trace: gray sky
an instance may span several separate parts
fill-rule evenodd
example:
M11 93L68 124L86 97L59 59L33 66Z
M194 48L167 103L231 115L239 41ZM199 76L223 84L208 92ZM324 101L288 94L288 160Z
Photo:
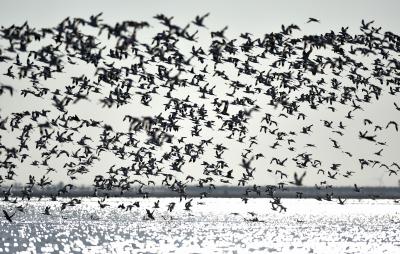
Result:
M27 19L33 26L49 26L59 22L63 18L68 16L79 17L87 17L95 13L104 12L104 17L107 22L114 22L128 19L149 21L157 13L164 13L169 16L174 16L177 23L186 23L196 15L209 12L212 14L206 21L214 30L229 24L229 30L233 35L245 31L251 31L256 35L262 35L267 32L280 30L281 24L297 23L305 33L316 33L325 32L330 29L336 30L343 26L348 26L354 29L358 29L361 19L374 20L384 29L399 33L399 24L398 11L400 4L397 0L387 1L358 0L348 1L343 0L335 1L290 1L286 0L282 1L215 1L211 0L199 1L186 1L182 0L164 1L102 1L81 1L77 0L65 1L53 1L49 0L35 1L2 1L0 23L6 25L23 22ZM321 19L321 24L308 27L304 26L309 16Z
M377 26L382 26L382 30L400 34L400 20L397 15L400 5L398 1L369 1L362 0L358 1L65 1L3 1L0 11L0 24L4 26L15 24L21 24L27 20L32 27L53 27L60 22L67 16L87 18L91 15L103 12L104 23L112 23L126 20L147 21L152 25L152 29L147 29L152 33L161 27L152 17L160 12L168 16L174 16L174 22L183 26L196 16L210 12L211 14L205 22L209 29L199 32L201 45L203 36L212 31L216 31L228 25L227 37L237 37L243 32L250 32L256 37L273 31L277 32L281 30L281 24L287 25L295 23L303 30L297 34L316 34L328 32L332 30L337 31L342 27L350 26L349 32L359 32L361 19L374 20ZM389 120L394 119L400 123L400 116L393 111L393 98L389 98L374 105L368 105L362 113L358 114L355 120L356 125L350 124L348 132L354 139L345 139L340 143L351 151L358 151L360 158L377 151L377 148L366 145L355 138L362 126L362 118L371 118L384 127ZM343 171L348 170L357 171L357 175L349 180L343 179L331 184L338 185L351 185L355 182L361 185L397 185L398 177L393 176L389 177L383 170L375 168L360 172L358 160L354 158L343 165ZM72 109L81 115L101 117L118 121L117 116L123 116L125 112L131 112L132 108L126 108L119 110L108 110L97 112L98 105L86 103L84 107ZM0 101L1 113L34 108L43 108L43 102L34 101L30 102L16 98L8 99L1 96ZM398 152L400 147L399 134L391 131L381 135L390 141L390 146L385 149L383 161L390 163L395 161L399 162ZM256 183L270 183L280 180L265 174L269 162L267 159L264 164L258 165ZM322 160L335 162L344 158L333 154L329 146L325 149L315 151ZM326 144L330 134L318 126L312 142ZM105 157L105 164L101 164L91 175L95 175L115 163L113 157ZM311 185L325 179L310 173L305 183ZM323 119L328 116L324 113L311 114L309 119L314 119L317 124L322 124L319 120ZM139 104L135 106L137 114L147 115L153 113ZM72 66L67 73L93 72L93 69L80 69ZM298 124L298 127L305 125L283 120L281 126L289 129ZM242 150L230 149L226 155L236 159ZM264 146L271 145L272 141L267 139L261 139L258 149L262 151ZM328 117L335 119L340 119L348 112L344 110ZM309 17L314 17L320 19L322 23L306 23ZM1 75L0 82L10 82L17 86L19 81L11 81ZM65 81L62 79L48 81L55 86ZM284 157L279 151L273 151L275 156ZM62 174L52 177L62 181ZM231 162L232 167L237 167L238 162ZM0 66L1 74L5 71L4 66ZM21 178L29 171L19 173ZM144 36L148 33L146 28L143 32ZM88 183L85 178L81 183ZM396 101L400 106L400 99ZM292 168L288 172L294 172ZM25 176L22 181L26 180Z

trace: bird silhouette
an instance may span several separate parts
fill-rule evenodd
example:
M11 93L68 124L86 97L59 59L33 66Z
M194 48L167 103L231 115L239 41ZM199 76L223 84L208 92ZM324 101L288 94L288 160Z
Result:
M310 17L307 22L308 23L312 22L319 23L320 23L320 20L316 19L317 18Z
M3 209L3 213L5 217L7 220L8 221L11 223L13 222L12 219L14 217L15 213L15 211L12 215L8 214L8 212L7 211Z

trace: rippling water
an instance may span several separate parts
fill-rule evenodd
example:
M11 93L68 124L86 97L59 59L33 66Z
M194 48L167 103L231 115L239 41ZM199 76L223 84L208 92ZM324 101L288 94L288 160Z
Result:
M25 203L25 213L17 212L13 218L14 222L10 224L3 216L0 221L0 253L33 252L45 253L50 252L119 253L143 252L148 253L269 253L400 253L400 206L391 200L348 200L345 205L327 201L287 199L282 202L288 208L285 214L270 210L269 199L253 199L246 205L239 199L218 198L212 199L194 199L191 211L184 211L184 202L179 203L179 200L166 198L160 199L160 208L154 212L155 221L146 220L146 208L153 210L153 204L157 199L146 199L112 198L105 202L110 205L103 209L98 206L97 199L84 199L81 205L69 207L61 213L59 202L42 201ZM140 207L127 211L117 208L119 204L132 204L136 201L140 201ZM167 205L171 202L178 202L173 213L167 212ZM51 215L43 215L45 206L51 206ZM1 208L11 209L7 203L0 202ZM250 221L258 218L258 222ZM249 212L257 213L252 216Z

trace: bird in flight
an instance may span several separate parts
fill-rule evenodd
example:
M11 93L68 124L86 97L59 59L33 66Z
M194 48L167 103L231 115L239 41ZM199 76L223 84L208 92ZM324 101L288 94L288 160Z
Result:
M308 23L315 22L316 23L320 23L320 20L316 19L317 18L310 17L307 22Z
M13 222L12 219L14 216L16 212L15 211L12 215L8 214L8 212L7 211L3 209L3 213L5 217L7 220L8 221L11 223Z
M198 15L196 16L194 21L191 22L196 25L201 27L205 27L205 25L203 23L205 18L209 16L210 14L211 13L206 13L206 14L202 16L198 16Z

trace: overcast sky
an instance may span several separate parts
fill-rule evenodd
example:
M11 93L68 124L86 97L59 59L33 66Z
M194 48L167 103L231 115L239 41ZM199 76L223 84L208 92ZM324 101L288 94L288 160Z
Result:
M398 12L400 5L399 1L394 0L390 1L355 0L349 1L342 0L336 1L314 1L310 0L302 1L234 1L215 1L211 0L199 1L187 1L181 0L169 1L155 0L143 1L91 1L81 1L77 0L61 1L42 0L38 1L17 1L2 1L0 23L7 25L23 22L27 19L33 26L50 26L66 16L77 17L87 17L95 13L104 12L104 17L107 22L113 22L130 19L137 20L149 20L157 13L164 13L170 16L174 16L176 21L184 23L192 19L196 15L209 12L212 14L206 22L216 29L229 24L229 29L233 34L248 31L261 35L267 32L279 30L281 24L295 23L301 26L305 33L311 32L316 33L325 32L330 29L336 30L343 26L347 26L358 29L361 19L374 20L386 30L399 33L399 22ZM317 26L307 27L303 26L309 17L314 17L323 21Z

